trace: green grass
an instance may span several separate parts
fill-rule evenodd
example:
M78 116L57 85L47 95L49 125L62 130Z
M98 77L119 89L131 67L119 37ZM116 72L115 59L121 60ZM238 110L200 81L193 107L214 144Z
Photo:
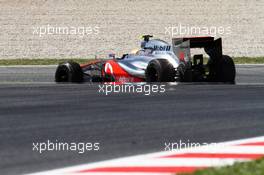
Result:
M92 59L85 59L79 58L76 58L72 59L0 59L0 65L4 65L8 66L9 65L56 65L59 63L64 62L68 60L72 60L81 64L86 63L89 61L94 60ZM235 57L233 61L237 64L263 64L264 62L264 57Z
M263 64L264 62L264 57L235 57L234 60L235 63L238 64Z
M236 65L237 64L264 64L264 57L233 57L233 59ZM205 61L204 62L206 63L208 59L209 58L205 58Z
M192 174L183 174L186 175L264 175L264 159L254 161L241 163L237 163L232 166L221 167L217 168L211 168L203 170L199 170Z

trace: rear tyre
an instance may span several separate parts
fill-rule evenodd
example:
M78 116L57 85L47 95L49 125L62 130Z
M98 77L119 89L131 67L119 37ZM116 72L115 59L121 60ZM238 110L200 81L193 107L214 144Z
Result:
M82 69L78 63L71 61L64 63L59 65L57 68L55 75L55 81L58 82L68 82L79 83L83 81L83 74Z
M220 62L220 68L219 72L220 70L219 76L220 82L231 83L235 83L235 79L236 73L235 66L234 62L232 58L226 55L223 55L222 60Z
M178 69L179 77L179 81L182 82L192 82L193 78L193 74L191 69L185 68L187 67L183 64L180 64L177 69Z
M145 72L146 82L174 82L175 80L175 74L176 76L175 70L172 64L170 64L167 60L163 59L155 59L151 61L150 61Z

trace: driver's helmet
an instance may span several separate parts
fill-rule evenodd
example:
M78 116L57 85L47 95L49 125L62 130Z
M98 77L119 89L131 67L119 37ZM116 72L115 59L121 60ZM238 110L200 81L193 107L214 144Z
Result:
M130 54L137 54L140 49L134 49L130 51Z
M147 55L152 53L152 49L133 49L130 53L130 54L135 55Z

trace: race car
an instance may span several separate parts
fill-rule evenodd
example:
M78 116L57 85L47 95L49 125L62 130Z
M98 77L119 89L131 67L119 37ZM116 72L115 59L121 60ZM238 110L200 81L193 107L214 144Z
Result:
M139 49L132 53L126 54L119 58L116 58L113 54L111 59L105 59L97 60L80 65L78 63L71 61L59 64L55 74L55 82L71 82L78 83L86 81L91 82L116 82L123 83L146 82L214 82L235 83L236 70L232 57L222 54L222 42L221 38L215 40L214 37L195 37L173 38L171 44L165 41L158 39L152 39L153 35L144 35ZM198 54L191 56L191 48L203 48L208 57L204 57L203 54Z

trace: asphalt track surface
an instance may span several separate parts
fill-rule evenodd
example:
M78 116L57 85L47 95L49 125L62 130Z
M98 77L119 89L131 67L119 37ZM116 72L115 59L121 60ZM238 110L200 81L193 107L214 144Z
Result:
M22 68L0 68L0 174L21 174L45 170L104 160L131 155L161 151L165 148L165 143L182 141L192 143L211 143L264 135L264 66L238 66L237 85L211 84L191 84L167 85L165 93L152 94L148 96L141 94L134 94L124 93L105 95L98 92L98 85L84 84L53 84L54 67ZM86 151L83 155L73 151L55 151L45 152L41 154L33 150L32 142L47 142L47 140L65 142L100 142L100 151Z

